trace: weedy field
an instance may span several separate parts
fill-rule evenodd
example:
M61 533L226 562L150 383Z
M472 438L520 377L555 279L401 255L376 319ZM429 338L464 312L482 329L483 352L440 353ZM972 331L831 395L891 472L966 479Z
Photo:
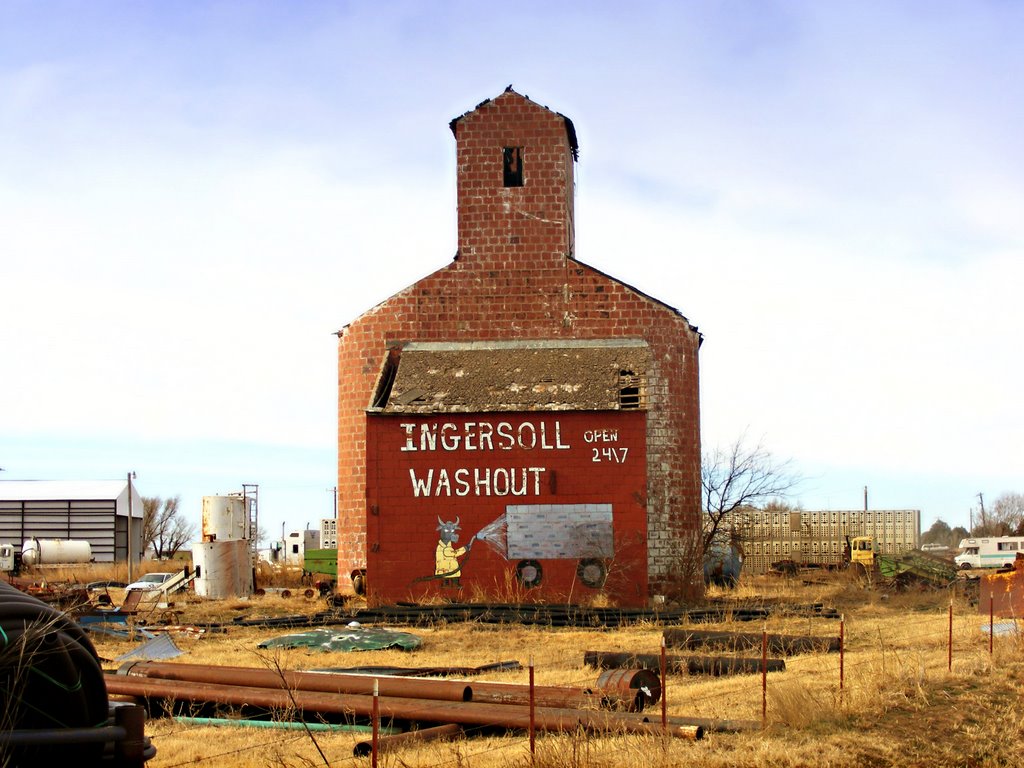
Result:
M766 621L745 622L730 618L698 629L836 637L844 635L845 652L796 655L786 659L786 671L769 673L765 689L760 674L720 677L670 674L666 685L669 716L755 721L756 729L737 733L708 732L700 742L635 736L596 736L583 733L538 736L533 757L526 734L482 735L473 732L455 741L425 743L380 756L384 766L657 766L1001 766L1019 763L1024 736L1024 643L1016 632L994 637L990 653L988 622L964 591L890 592L866 585L847 573L814 583L771 577L748 580L735 590L709 592L712 605L777 607ZM607 630L443 622L425 628L395 627L422 637L420 650L341 653L257 649L257 643L292 630L231 626L220 632L171 634L186 663L241 665L286 670L364 666L478 666L508 659L534 665L537 685L593 686L600 672L583 664L585 649L658 654L664 625L648 623ZM314 732L201 726L155 716L145 728L159 752L147 765L158 768L207 764L232 767L369 765L369 759L353 757L353 745L367 734ZM323 600L297 595L217 601L178 596L171 610L179 625L324 611ZM94 644L102 659L113 660L139 644L95 635ZM815 604L839 610L844 619L786 613L782 607ZM527 670L484 674L475 679L526 683ZM145 620L157 625L165 616L155 611ZM660 719L660 704L650 717Z

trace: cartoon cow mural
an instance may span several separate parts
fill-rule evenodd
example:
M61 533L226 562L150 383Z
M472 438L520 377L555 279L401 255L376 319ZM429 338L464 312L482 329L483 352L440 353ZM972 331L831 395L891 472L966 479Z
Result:
M459 540L460 520L457 516L455 521L444 521L438 516L438 526L439 538L435 552L435 571L434 578L440 579L443 587L461 589L461 567L459 559L467 554L471 548L476 536L472 537L465 547L455 548Z

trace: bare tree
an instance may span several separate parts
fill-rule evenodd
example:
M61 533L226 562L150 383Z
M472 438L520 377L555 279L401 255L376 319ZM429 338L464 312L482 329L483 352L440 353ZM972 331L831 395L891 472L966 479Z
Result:
M195 536L195 526L186 520L180 509L180 495L165 500L158 497L143 497L143 543L144 549L152 548L156 559L170 558Z
M793 468L791 460L777 461L761 442L750 448L744 433L728 448L716 448L704 454L701 473L704 509L702 552L706 554L713 544L743 539L750 526L750 515L755 509L770 503L778 504L800 483L800 478Z
M986 519L988 529L983 533L990 535L1024 535L1024 494L1007 492L999 496L992 504Z

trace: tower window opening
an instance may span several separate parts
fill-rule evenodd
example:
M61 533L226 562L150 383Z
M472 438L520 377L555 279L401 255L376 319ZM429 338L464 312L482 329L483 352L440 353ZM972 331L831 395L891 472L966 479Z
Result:
M503 150L503 181L504 187L519 187L523 186L522 152L522 147L505 147Z

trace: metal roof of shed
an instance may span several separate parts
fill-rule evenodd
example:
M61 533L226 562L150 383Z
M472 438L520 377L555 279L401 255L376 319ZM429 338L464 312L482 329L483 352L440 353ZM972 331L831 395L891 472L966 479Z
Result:
M0 501L70 500L116 500L126 489L128 480L84 480L80 481L64 480L0 480Z

